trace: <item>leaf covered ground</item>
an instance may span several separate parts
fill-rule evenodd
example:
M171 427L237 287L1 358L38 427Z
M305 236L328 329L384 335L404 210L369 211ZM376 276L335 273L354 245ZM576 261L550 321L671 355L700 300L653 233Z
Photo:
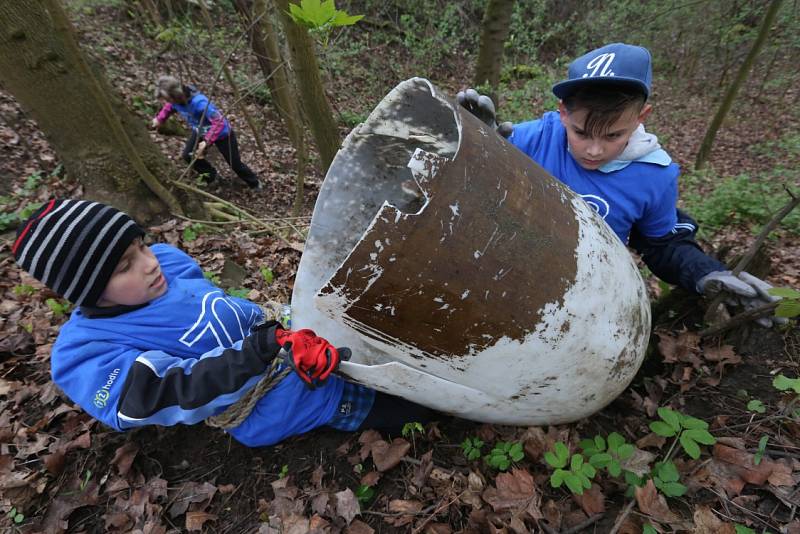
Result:
M699 337L702 302L650 280L654 301L654 331L646 361L631 386L605 410L572 425L526 428L479 424L447 417L423 427L409 426L402 435L350 434L319 430L268 448L246 449L219 430L204 426L141 429L123 434L109 431L72 404L49 380L49 350L70 308L15 266L9 253L13 230L3 234L0 252L0 511L0 529L11 532L344 532L348 533L395 532L660 532L683 531L725 534L752 532L800 533L800 393L775 378L800 376L800 331L794 323L779 331L745 326L724 339ZM229 13L220 37L191 31L179 44L151 38L118 7L102 5L74 13L83 46L103 61L112 83L145 121L156 109L151 97L151 80L165 68L181 64L202 87L217 73L214 58L229 50L237 23ZM302 249L301 239L290 233L287 242L244 227L203 225L171 218L149 229L149 239L176 244L194 256L212 279L258 303L287 302ZM244 158L265 181L265 191L252 194L218 161L225 177L209 191L264 218L286 221L294 195L292 148L271 105L256 92L244 101L262 128L267 154L259 153L228 88L220 82L212 95L238 128ZM81 195L80 187L68 178L42 134L9 95L0 91L1 184L5 213L19 212L52 196ZM720 133L712 164L718 177L771 172L798 163L797 155L780 142L797 125L797 116L786 112L781 130L763 122L764 104L748 99ZM352 77L329 71L329 92L346 134L351 119L364 116L394 84L414 73L414 57L379 43L351 57ZM714 103L701 97L685 98L664 88L659 94L654 127L675 159L688 168ZM800 276L800 237L782 230L767 243L760 270L776 285L797 287ZM731 208L724 225L704 237L729 259L741 254L752 239L753 229ZM465 84L470 59L454 53L432 76L443 89L453 92ZM713 176L700 176L684 184L684 196L711 197L718 188ZM257 69L247 49L233 53L234 72L253 73ZM317 170L308 180L304 216L309 216L322 178ZM177 160L183 139L153 135L165 152ZM368 79L369 67L384 64L387 80Z

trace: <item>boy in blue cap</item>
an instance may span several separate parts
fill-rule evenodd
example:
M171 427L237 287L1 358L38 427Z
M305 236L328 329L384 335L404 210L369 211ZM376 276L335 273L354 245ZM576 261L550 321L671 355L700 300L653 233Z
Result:
M619 43L613 43L587 53L570 64L567 79L553 86L553 92L560 100L557 112L546 112L541 119L513 125L509 123L496 124L494 103L471 88L456 95L459 103L498 131L501 135L579 195L596 210L622 241L636 250L650 269L661 279L696 293L713 293L724 289L734 296L748 309L777 299L767 293L769 284L745 272L736 277L720 262L706 255L694 240L698 224L677 207L679 167L661 147L655 135L646 132L643 123L653 110L649 102L652 77L651 55L646 48ZM759 323L769 327L776 318L760 318Z
M332 374L338 364L341 351L309 330L290 331L274 321L263 322L263 311L252 302L228 295L205 278L199 265L183 252L167 244L144 245L144 231L126 214L110 206L86 200L57 199L45 204L21 226L11 250L18 264L39 281L77 306L61 329L50 356L53 381L73 400L92 416L118 431L148 425L194 424L226 412L226 421L216 423L246 446L270 445L321 426L350 431L362 428L397 429L405 422L430 420L431 411L416 404L350 383ZM246 404L252 390L259 391L249 414L241 405L229 410L234 403ZM264 378L275 377L273 388L259 390ZM278 355L281 347L289 354L285 365Z

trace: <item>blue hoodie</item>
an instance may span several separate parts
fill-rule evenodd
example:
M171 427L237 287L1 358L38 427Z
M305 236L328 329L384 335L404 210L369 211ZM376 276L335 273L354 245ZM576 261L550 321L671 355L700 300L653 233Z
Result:
M268 368L279 347L275 346L267 350L250 336L251 329L263 319L263 312L252 302L230 296L204 278L202 271L192 258L172 246L160 244L151 246L168 284L165 294L137 309L113 316L88 316L86 310L76 309L61 330L52 351L51 362L53 380L71 399L96 418L114 429L121 430L151 424L166 425L193 424L220 413L250 389ZM241 425L228 431L247 447L269 445L329 423L335 413L343 391L343 380L333 375L321 388L309 390L295 373L290 373L259 401L250 415Z

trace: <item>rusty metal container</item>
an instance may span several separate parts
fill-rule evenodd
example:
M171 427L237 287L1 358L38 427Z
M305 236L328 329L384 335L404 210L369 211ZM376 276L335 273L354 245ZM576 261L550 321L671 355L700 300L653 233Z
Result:
M414 78L399 84L346 139L321 187L292 296L294 325L313 329L339 346L350 346L353 360L342 364L340 372L354 381L466 419L516 425L537 425L574 421L601 409L625 389L641 364L650 333L650 309L643 281L626 248L589 205L424 79Z

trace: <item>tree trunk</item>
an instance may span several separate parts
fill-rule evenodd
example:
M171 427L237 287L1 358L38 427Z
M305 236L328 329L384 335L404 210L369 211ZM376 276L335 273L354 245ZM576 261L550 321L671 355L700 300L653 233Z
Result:
M324 173L328 169L340 146L341 141L331 107L324 92L322 80L313 42L306 29L294 23L288 14L288 0L274 0L276 9L279 13L286 36L290 54L290 61L296 76L300 97L304 111L321 157Z
M704 168L708 159L718 130L723 122L733 103L740 88L746 80L757 55L764 46L771 27L783 0L772 0L765 15L757 36L747 56L741 65L735 78L728 88L722 101L706 132L695 161L695 169L700 170Z
M514 5L514 0L489 0L482 23L479 52L478 57L474 82L475 86L480 86L488 83L492 89L496 89L499 83L504 51L504 44L509 32Z
M281 56L276 32L265 0L236 0L235 5L248 26L253 50L280 115L285 123L290 140L296 151L297 168L296 177L296 192L292 212L292 216L298 216L302 210L307 150L300 108L294 96L298 93L293 88L295 84L291 81L291 75Z
M0 3L0 81L36 121L62 160L67 171L83 185L86 196L115 206L146 222L170 210L175 213L183 213L175 197L154 177L171 174L175 169L150 139L144 124L124 107L120 98L116 97L102 74L91 69L77 45L72 28L61 6L54 0L8 0Z

